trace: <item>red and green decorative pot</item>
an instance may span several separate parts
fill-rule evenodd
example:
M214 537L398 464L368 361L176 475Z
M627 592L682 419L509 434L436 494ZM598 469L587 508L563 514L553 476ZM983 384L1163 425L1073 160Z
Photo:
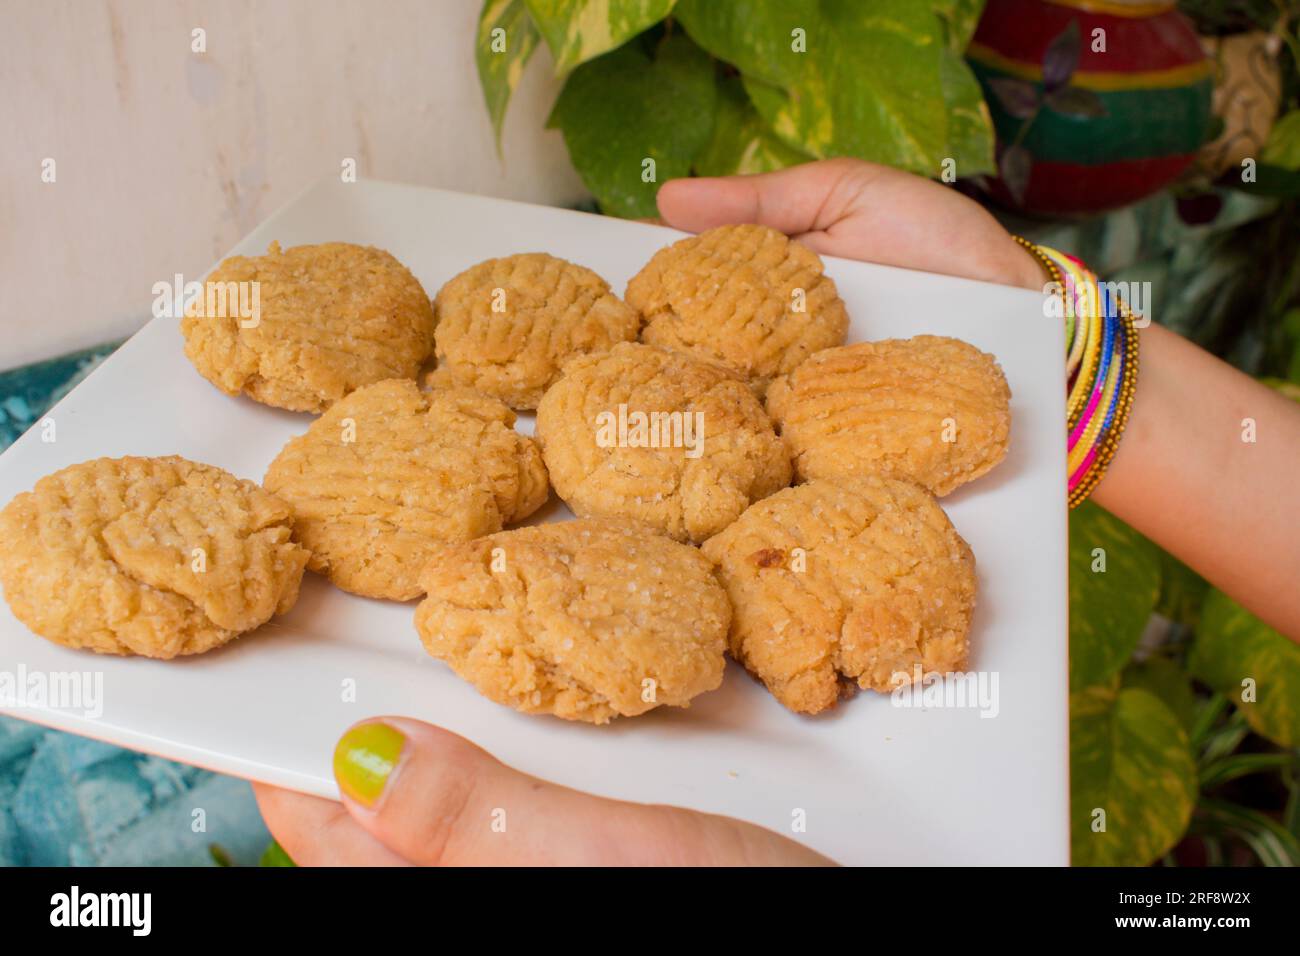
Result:
M1174 0L989 0L966 55L983 87L998 136L999 176L988 183L991 194L1005 205L1035 214L1064 215L1090 213L1125 205L1162 189L1191 164L1204 141L1210 121L1213 70L1189 21L1175 9Z

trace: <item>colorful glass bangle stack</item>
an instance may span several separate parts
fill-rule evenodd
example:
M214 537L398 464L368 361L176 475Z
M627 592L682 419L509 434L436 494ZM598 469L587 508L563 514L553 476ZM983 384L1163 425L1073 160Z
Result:
M1066 324L1068 457L1067 462L1069 504L1072 509L1085 501L1103 477L1116 452L1133 404L1138 368L1138 333L1133 317L1124 302L1097 281L1097 277L1076 258L1016 236L1016 240L1036 257L1060 292Z

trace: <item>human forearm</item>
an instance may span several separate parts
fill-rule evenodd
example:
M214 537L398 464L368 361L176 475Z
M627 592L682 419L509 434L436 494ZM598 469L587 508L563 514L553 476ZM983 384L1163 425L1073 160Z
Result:
M1115 458L1092 499L1162 546L1282 633L1300 641L1300 519L1292 497L1300 474L1300 406L1167 330L1153 324L1141 332L1140 378L1132 414Z

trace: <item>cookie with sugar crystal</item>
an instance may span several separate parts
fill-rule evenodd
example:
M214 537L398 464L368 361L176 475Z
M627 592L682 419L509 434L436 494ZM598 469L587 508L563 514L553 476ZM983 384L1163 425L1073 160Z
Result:
M698 551L629 522L573 520L511 530L441 550L425 569L422 583L427 596L417 609L415 623L425 648L490 699L523 712L601 724L619 716L635 716L661 706L686 707L695 696L720 686L731 607L709 564Z
M310 569L326 575L343 590L375 598L406 600L419 596L420 569L441 547L501 530L505 524L523 519L540 507L548 496L547 474L535 441L514 431L515 414L497 400L470 389L452 387L421 391L412 380L395 379L363 387L337 403L302 434L289 441L268 468L264 484L295 507L298 539L311 551Z
M13 614L34 632L58 644L102 653L166 659L209 651L289 610L296 600L308 553L291 539L293 520L288 504L254 484L215 467L176 457L145 458L97 459L73 465L40 479L32 490L16 496L0 513L0 583Z
M790 371L815 351L844 344L849 318L832 280L824 274L823 262L816 253L774 229L758 225L722 226L679 241L658 251L628 285L624 299L643 316L642 341L689 354L701 360L723 365L750 379L760 395L772 378Z
M338 242L283 248L273 242L264 256L234 256L223 261L210 275L204 287L228 291L224 309L216 298L210 311L205 294L201 308L194 302L181 322L187 356L202 375L228 395L244 394L262 403L295 411L319 412L359 387L392 378L415 378L433 348L434 309L416 277L385 250ZM257 314L245 319L230 304L239 299Z
M993 469L1007 454L1011 421L1009 386L995 358L958 339L926 335L908 339L859 343L817 353L788 375L773 381L767 396L767 410L781 431L799 480L830 479L876 474L913 481L941 496Z
M540 252L486 260L457 275L443 286L435 299L437 367L429 383L447 382L476 388L517 409L535 409L544 391L558 378L565 363L574 356L603 351L617 343L636 339L640 323L638 314L610 291L608 283L590 269Z
M787 455L765 412L746 384L732 372L665 349L637 343L623 343L605 353L573 359L562 378L544 396L537 413L537 432L555 491L579 517L610 517L637 520L678 540L698 542L733 522L749 504L789 484L791 471Z
M701 550L714 564L735 609L729 637L730 651L791 711L814 714L833 706L848 685L885 692L926 674L960 671L966 667L969 629L976 596L975 562L971 552L930 493L908 482L872 477L842 482L814 481L786 489L752 506L737 522L703 544Z

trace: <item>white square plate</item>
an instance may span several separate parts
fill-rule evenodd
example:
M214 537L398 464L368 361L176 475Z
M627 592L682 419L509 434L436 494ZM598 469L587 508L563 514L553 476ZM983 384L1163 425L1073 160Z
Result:
M35 637L0 605L0 672L102 672L102 716L25 705L4 710L13 716L228 773L336 798L330 763L334 742L348 725L368 715L403 714L436 723L472 739L509 764L549 780L611 797L674 804L743 818L794 837L844 863L1063 864L1068 862L1067 592L1062 323L1044 318L1041 296L1031 292L830 258L827 264L853 319L850 341L933 333L960 337L997 356L1013 389L1011 454L993 473L943 500L944 506L978 558L979 598L972 634L972 668L997 676L997 714L986 718L977 709L896 707L888 697L864 692L817 719L789 713L732 661L723 686L683 710L669 709L599 727L519 714L490 702L423 651L412 626L413 605L373 601L345 594L309 572L293 612L216 652L170 662L102 657L69 650ZM590 266L619 291L656 249L679 237L673 230L581 213L381 182L325 182L309 190L242 240L233 253L260 255L273 239L285 246L339 240L385 247L413 270L431 296L450 277L484 258L541 250ZM304 430L312 419L221 394L185 360L177 321L155 318L51 411L57 441L43 443L38 425L0 456L0 505L56 469L99 456L179 454L257 481L286 440ZM355 702L344 702L345 683L355 682ZM555 503L546 518L569 515Z

